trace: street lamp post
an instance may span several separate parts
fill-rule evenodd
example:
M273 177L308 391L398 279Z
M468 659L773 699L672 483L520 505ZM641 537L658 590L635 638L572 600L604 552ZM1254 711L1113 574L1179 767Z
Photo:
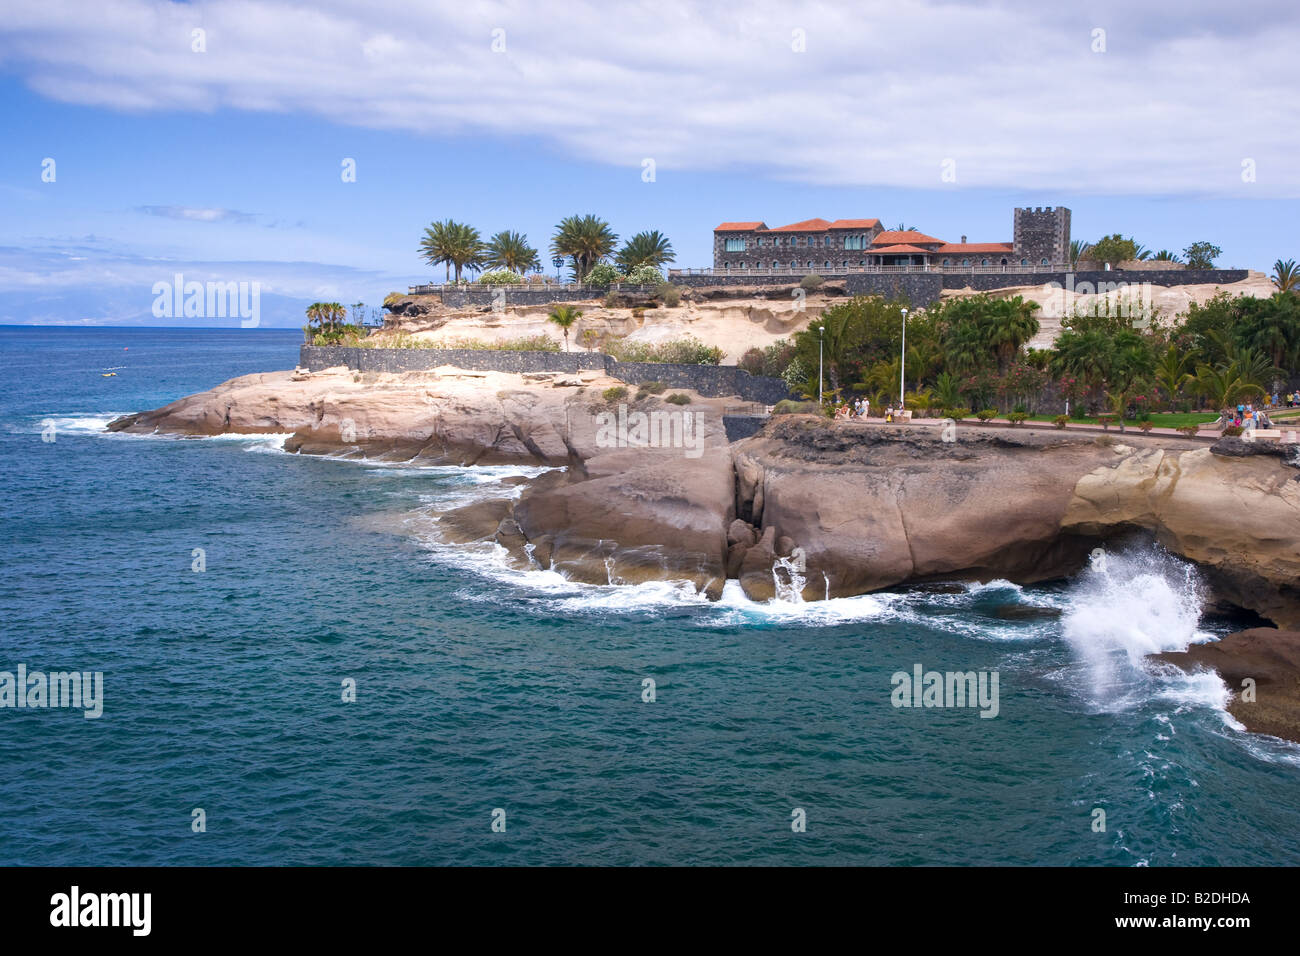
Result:
M905 361L906 339L906 321L909 309L902 307L902 341L900 357L900 408L905 407Z
M824 334L824 325L819 326L819 388L818 395L819 407L823 402L823 356Z
M558 256L552 258L552 263L556 270L557 283L560 278L560 269L562 266L564 261L562 257Z

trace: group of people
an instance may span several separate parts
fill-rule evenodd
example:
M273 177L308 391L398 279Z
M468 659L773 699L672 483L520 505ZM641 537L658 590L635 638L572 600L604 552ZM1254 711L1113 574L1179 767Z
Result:
M1251 403L1237 405L1234 417L1231 424L1249 430L1257 428L1268 429L1272 427L1272 422L1263 408L1255 409ZM1277 404L1276 395L1273 402Z
M835 418L842 420L863 419L871 417L871 405L868 398L858 398L853 401L840 404L836 409ZM884 419L887 423L895 421L903 408L901 404L897 406L891 403L885 408Z
M1288 393L1283 397L1286 407L1295 407L1300 406L1300 389L1293 393ZM1272 406L1279 407L1283 403L1279 401L1279 395L1275 393L1272 397Z
M843 403L836 410L836 419L848 420L853 418L864 419L870 416L870 401L865 398L859 398L850 403Z

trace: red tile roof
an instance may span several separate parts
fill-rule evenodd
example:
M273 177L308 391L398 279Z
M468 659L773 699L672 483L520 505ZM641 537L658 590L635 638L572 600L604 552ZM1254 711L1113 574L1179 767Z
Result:
M934 251L939 253L960 254L993 253L1004 253L1013 251L1013 243L946 243Z
M881 246L901 244L944 244L943 240L926 235L916 231L908 230L904 231L883 231L873 241L872 246Z
M724 222L713 231L749 231L758 230L776 232L823 232L833 229L853 229L870 230L879 226L880 221L874 218L862 219L839 219L832 222L818 217L770 229L762 222Z
M815 231L818 232L825 231L832 224L828 221L820 218L811 219L771 229L770 231L811 232Z
M878 247L872 246L869 250L864 250L870 254L927 254L931 251L913 245L901 244L897 244L884 247Z

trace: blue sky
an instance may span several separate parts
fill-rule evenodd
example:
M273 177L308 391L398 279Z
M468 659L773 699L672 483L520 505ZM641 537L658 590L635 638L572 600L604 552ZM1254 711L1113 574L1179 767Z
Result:
M1122 231L1155 250L1210 239L1225 250L1218 264L1269 271L1277 258L1300 258L1297 81L1298 15L1286 4L1179 4L1177 19L1100 2L1083 13L1044 12L1032 3L863 4L852 17L821 5L755 3L718 16L710 5L485 4L466 14L457 5L323 2L311 13L275 0L220 4L109 0L46 4L8 17L0 32L0 323L174 324L151 316L152 284L173 276L261 283L263 325L300 326L302 306L317 298L379 303L385 293L437 276L415 253L424 225L449 216L490 232L522 230L544 253L555 222L574 212L601 214L622 237L652 227L668 234L682 266L710 265L711 228L722 220L879 217L890 226L901 220L948 240L1009 241L1015 205L1068 205L1075 239ZM356 183L341 180L343 158L356 159ZM956 182L940 181L943 160L954 160ZM55 160L55 182L40 178L46 157ZM641 178L645 157L657 163L653 183ZM194 51L194 29L203 29L203 52Z

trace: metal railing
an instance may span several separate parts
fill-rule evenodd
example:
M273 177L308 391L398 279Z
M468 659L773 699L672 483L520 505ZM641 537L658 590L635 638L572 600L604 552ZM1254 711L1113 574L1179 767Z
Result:
M422 284L408 287L408 295L441 294L452 292L487 291L566 291L581 292L586 291L603 294L613 291L639 294L655 292L656 286L615 283L607 286L601 285L590 285L572 282L539 281L501 284L468 283Z
M824 277L854 274L923 274L928 273L951 274L1022 274L1069 271L1069 266L1062 263L1057 264L1021 266L1017 265L963 266L921 265L899 265L836 266L829 268L824 266L732 269L701 268L669 269L669 278L698 276L734 278L755 277L800 277L810 274L816 274Z

